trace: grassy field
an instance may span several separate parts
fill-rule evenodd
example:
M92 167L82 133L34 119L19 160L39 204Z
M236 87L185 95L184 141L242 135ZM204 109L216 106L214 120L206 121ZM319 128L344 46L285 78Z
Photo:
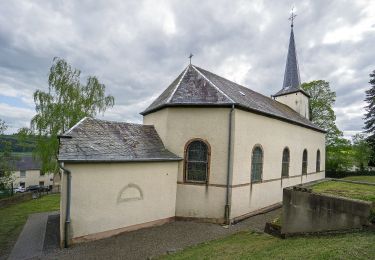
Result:
M352 233L311 237L299 237L284 239L277 238L266 234L262 234L251 232L241 232L223 239L216 240L191 247L175 254L163 256L160 259L374 259L375 253L375 232Z
M366 182L375 183L375 176L349 176L351 177L347 177L343 178L343 180L360 181Z
M55 211L59 209L60 198L60 194L54 194L52 195L48 195L36 200L32 200L23 202L0 209L0 256L8 254L14 244L26 221L29 214L41 212L51 211Z
M325 182L322 182L312 186L312 190L317 193L328 194L357 199L375 202L375 186L371 185L349 183L336 181L329 181Z

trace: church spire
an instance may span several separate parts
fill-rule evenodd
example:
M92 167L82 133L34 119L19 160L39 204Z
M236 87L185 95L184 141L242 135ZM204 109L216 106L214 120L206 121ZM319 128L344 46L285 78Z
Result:
M292 8L292 13L289 19L291 22L291 28L289 44L286 65L284 75L284 79L282 89L273 96L275 96L284 95L289 93L293 93L301 90L300 86L301 84L298 65L296 50L295 46L294 33L293 29L294 25L294 20L296 16L293 11L293 9Z
M295 46L294 34L293 29L293 24L292 22L291 29L290 38L286 64L284 77L283 88L284 89L288 88L296 90L300 88L300 83L301 85L300 79L297 57Z
M273 96L275 100L288 106L297 112L302 116L309 119L309 101L310 95L301 88L301 84L298 65L295 44L293 26L294 28L294 20L296 16L292 8L292 13L289 19L291 22L291 28L289 44L283 83L282 89Z

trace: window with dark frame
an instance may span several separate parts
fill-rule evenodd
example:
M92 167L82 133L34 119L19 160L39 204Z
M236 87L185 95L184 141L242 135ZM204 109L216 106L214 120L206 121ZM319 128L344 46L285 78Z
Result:
M282 158L282 177L288 177L289 175L289 167L290 157L290 153L288 148L284 148Z
M186 151L185 166L185 182L191 182L206 183L208 180L208 170L209 150L208 146L205 142L198 140L191 142L187 147Z
M261 148L262 147L256 146L253 150L252 155L252 157L251 162L252 160L251 169L251 182L260 182L262 179L263 161L263 152Z
M308 156L306 148L303 152L302 165L302 174L307 174L308 157Z
M20 178L25 178L26 176L26 170L20 170Z
M320 150L317 150L316 165L316 172L320 172Z

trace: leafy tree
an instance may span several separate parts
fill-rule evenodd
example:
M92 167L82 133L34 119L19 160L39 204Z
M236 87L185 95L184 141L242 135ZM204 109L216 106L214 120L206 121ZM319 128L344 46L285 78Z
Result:
M0 153L0 189L10 188L8 187L13 183L14 179L13 173L15 164L16 158L12 153L12 145L10 141L5 139L0 139L0 142L2 146L3 147L1 152ZM1 119L0 120L0 135L3 135L7 128L7 126L5 122Z
M42 162L42 172L58 172L58 167L56 159L59 145L57 136L63 133L74 125L84 117L88 116L93 117L98 113L103 112L109 107L114 106L114 97L110 95L105 96L105 85L101 83L95 76L89 76L84 86L80 81L80 70L71 67L64 59L58 58L54 58L53 63L50 69L48 80L49 87L47 92L38 89L34 94L34 100L37 114L31 119L31 129L36 135L36 140L35 157ZM23 131L24 135L28 131Z
M364 119L365 121L365 127L364 125L365 132L369 134L367 141L369 144L371 148L371 161L374 166L375 164L375 69L370 75L370 80L369 82L371 86L369 90L366 90L366 96L365 100L367 104L366 108L365 106L366 111Z
M360 168L361 172L362 171L368 166L368 164L370 158L371 148L370 146L366 140L366 136L363 134L355 134L352 139L353 143L352 147L353 151L353 157L354 165Z
M336 171L344 171L348 170L349 167L353 165L353 151L351 146L350 141L344 138L336 138L335 143L326 147L326 170L335 172Z
M304 83L300 86L311 96L310 101L310 118L313 123L327 131L326 138L326 142L327 146L333 145L338 142L342 142L343 134L337 127L335 123L336 117L333 108L335 101L336 97L336 93L330 89L329 82L322 80L316 80L306 83Z

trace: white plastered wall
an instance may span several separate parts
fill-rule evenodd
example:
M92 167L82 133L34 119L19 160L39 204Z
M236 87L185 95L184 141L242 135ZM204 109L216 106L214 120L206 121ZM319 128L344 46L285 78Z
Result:
M235 109L233 117L232 145L233 169L231 219L282 201L282 188L319 179L324 178L325 146L325 134L307 128L241 110ZM211 157L209 185L191 185L183 182L183 161L179 163L176 216L219 219L224 217L224 209L226 197L227 160L228 144L229 108L165 108L160 111L144 116L144 124L154 125L167 149L184 158L184 147L189 140L195 138L201 138L207 141L211 147ZM255 144L261 144L264 150L264 159L263 180L267 182L250 185L251 152ZM282 151L286 145L290 150L290 175L300 176L283 179L281 184L281 163ZM301 177L303 147L308 148L308 175ZM312 174L315 170L316 150L320 148L321 158L321 173Z
M209 180L209 187L203 184L199 185L195 185L184 183L183 165L183 161L179 162L176 212L176 216L215 219L218 221L224 217L224 210L226 195L226 190L228 141L228 129L230 108L184 108L166 108L154 113L144 116L144 124L150 125L154 125L162 140L167 149L179 156L183 158L185 145L190 140L196 138L201 138L208 142L211 148L211 154Z
M231 218L237 217L282 201L282 188L319 179L324 178L325 174L325 134L278 120L236 109L235 112L235 132L233 160L233 185L240 185L232 189L232 197ZM250 185L251 163L251 154L255 145L261 145L263 152L263 173L262 178L263 182ZM281 179L282 157L284 147L288 147L290 151L290 159L289 178L285 178ZM302 156L304 148L308 150L308 164L307 175L301 176L302 170ZM321 160L320 172L316 174L316 156L318 148L320 151Z
M293 109L304 117L308 119L309 119L309 98L301 92L295 92L297 93L293 93L285 95L275 97L275 100L288 106Z
M170 218L175 217L177 169L178 162L128 162L126 163L104 163L90 164L86 163L74 164L65 164L65 167L71 171L72 180L71 185L71 222L69 230L69 240L99 233ZM61 224L64 224L66 205L66 177L65 173L62 179L63 188L61 192ZM61 225L61 231L62 239L64 234L63 225Z

